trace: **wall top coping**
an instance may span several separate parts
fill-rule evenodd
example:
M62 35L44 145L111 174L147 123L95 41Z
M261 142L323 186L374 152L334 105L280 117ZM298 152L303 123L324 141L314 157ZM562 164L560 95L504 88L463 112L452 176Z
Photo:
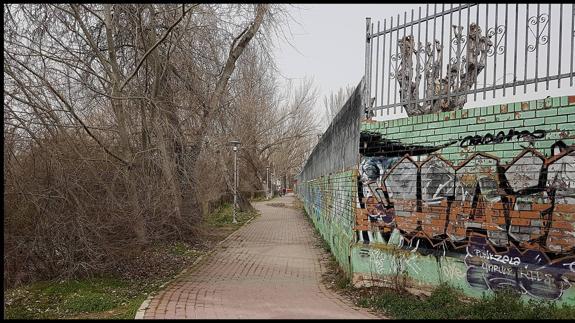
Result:
M479 117L507 113L513 113L525 111L541 110L566 106L575 105L575 95L571 96L551 97L528 101L524 101L465 109L455 111L441 112L430 114L407 117L398 119L381 121L371 120L362 120L362 130L368 130L372 128L382 128L412 125L429 122L455 120L460 119L474 117Z

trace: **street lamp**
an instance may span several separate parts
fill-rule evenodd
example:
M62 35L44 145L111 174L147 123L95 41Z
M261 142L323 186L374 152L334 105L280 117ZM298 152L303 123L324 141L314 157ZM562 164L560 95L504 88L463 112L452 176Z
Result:
M270 186L269 175L269 170L270 166L266 166L266 199L269 199L269 190Z
M237 197L237 187L238 183L237 170L237 152L238 148L241 143L236 140L228 142L233 146L234 156L234 192L233 213L233 218L232 223L237 223L236 215Z

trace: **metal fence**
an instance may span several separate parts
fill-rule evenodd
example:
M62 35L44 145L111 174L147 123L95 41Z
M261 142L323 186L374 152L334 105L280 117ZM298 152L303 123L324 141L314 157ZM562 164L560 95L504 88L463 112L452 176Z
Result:
M416 104L421 105L430 104L449 97L465 97L465 101L472 102L511 95L518 96L539 91L559 89L566 84L573 88L574 76L575 4L429 4L407 13L372 23L370 17L366 19L366 49L365 53L366 97L373 100L367 100L366 111L374 116L392 115L405 116L405 107ZM491 44L485 52L484 65L474 64L475 68L482 67L473 85L468 88L448 85L446 91L441 90L441 82L458 84L466 74L466 63L472 59L469 55L480 52L472 42L473 25L480 27L482 36L486 36ZM409 51L401 50L400 40L407 41L406 37L411 36L413 46ZM399 77L409 81L410 95L399 84ZM439 77L433 74L434 66L438 67ZM412 70L406 71L408 60ZM450 67L454 71L448 74Z

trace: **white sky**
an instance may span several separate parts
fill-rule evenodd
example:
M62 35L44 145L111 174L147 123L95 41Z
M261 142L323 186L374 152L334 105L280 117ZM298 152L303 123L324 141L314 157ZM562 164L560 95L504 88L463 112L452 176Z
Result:
M323 97L347 85L356 86L364 74L365 66L365 47L366 17L371 17L373 22L394 16L401 15L402 21L405 10L408 12L408 20L412 9L415 9L415 15L421 5L425 10L425 4L420 3L414 4L296 4L290 6L290 13L297 22L291 22L290 27L292 32L291 43L296 49L286 43L278 44L275 54L276 62L282 76L297 80L306 77L312 78L319 91L319 96L315 108L316 113L324 119ZM575 87L569 87L569 80L564 80L560 90L552 91L544 91L544 87L539 84L539 91L533 94L527 93L518 98L508 95L504 98L499 97L495 99L475 103L469 102L466 107L490 105L496 102L500 103L522 101L542 98L546 96L575 95ZM570 9L570 5L566 5L564 15ZM568 37L566 31L562 38ZM491 93L486 97L491 98ZM324 129L328 124L323 124Z
M327 95L332 91L336 92L339 88L348 85L355 87L359 82L364 74L366 17L378 18L383 19L392 14L396 14L417 7L417 4L296 4L290 7L290 12L296 22L289 24L293 35L291 43L296 50L286 43L279 44L276 51L276 62L283 76L288 78L299 79L312 76L320 94L316 106L316 113L323 117L323 97Z

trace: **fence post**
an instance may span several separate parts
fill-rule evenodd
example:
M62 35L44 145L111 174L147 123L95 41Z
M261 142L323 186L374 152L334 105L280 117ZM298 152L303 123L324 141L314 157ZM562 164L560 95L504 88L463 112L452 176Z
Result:
M371 18L366 16L366 40L365 63L365 82L364 108L365 118L368 118L369 114L370 103L371 79L371 52L370 48L371 42Z

